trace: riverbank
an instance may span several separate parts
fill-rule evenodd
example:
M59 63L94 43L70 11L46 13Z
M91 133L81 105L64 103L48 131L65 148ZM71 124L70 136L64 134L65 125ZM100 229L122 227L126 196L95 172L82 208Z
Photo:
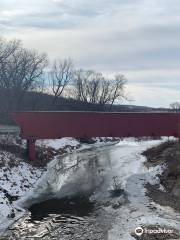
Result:
M153 185L147 184L146 186L148 191L147 193L149 197L150 197L156 202L161 205L165 206L169 206L178 211L180 211L180 143L177 139L173 141L168 141L157 146L149 149L144 152L143 155L147 157L147 161L145 164L148 168L157 166L158 165L162 166L163 171L162 172L158 177L159 177L159 184Z
M164 142L154 147L148 149L142 153L147 159L143 164L149 169L157 167L161 167L162 171L160 175L159 173L157 176L159 180L156 184L152 184L148 183L145 185L146 189L146 195L159 206L165 207L166 210L172 212L172 214L174 210L174 217L180 210L180 142L174 139L174 140ZM172 240L176 239L180 239L179 232L175 229L170 226L168 230L171 233L153 233L154 232L163 230L163 226L158 223L155 225L151 225L141 226L144 232L148 229L151 233L144 233L140 236L133 234L136 239L146 240L165 239L170 239ZM165 225L164 230L167 231L167 227ZM171 219L169 219L169 224L171 224ZM153 207L156 209L156 206Z

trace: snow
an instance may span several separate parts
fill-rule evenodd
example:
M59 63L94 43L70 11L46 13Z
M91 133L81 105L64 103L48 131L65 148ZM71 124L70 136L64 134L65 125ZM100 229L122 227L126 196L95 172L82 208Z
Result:
M79 141L73 138L60 138L62 139L46 140L37 140L37 145L43 147L50 147L55 149L56 150L57 150L66 146L77 147L79 145Z
M12 201L8 199L7 194L14 197L20 197L27 193L29 190L35 186L37 180L41 177L43 170L38 168L33 167L30 165L24 162L20 162L18 166L11 167L11 168L7 166L1 168L0 171L0 190L1 188L0 197L0 232L1 232L10 224L16 219L22 215L22 211L20 213L16 207L15 202L10 202ZM10 216L13 212L15 215L15 219L11 218ZM6 155L7 159L12 157L10 153Z
M37 168L35 168L28 164L26 163L22 162L18 165L20 166L12 167L13 168L7 170L7 168L5 167L1 168L0 171L0 183L1 187L2 187L9 192L14 196L15 195L21 196L26 192L29 187L33 187L36 182L37 178L38 180L42 174L42 170Z

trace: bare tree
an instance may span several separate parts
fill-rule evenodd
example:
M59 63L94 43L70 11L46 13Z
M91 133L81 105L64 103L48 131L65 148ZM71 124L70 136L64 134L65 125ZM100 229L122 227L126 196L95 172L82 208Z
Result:
M176 112L179 112L180 110L180 102L174 102L170 104L170 109L171 109Z
M5 90L9 92L12 97L10 104L17 107L20 103L24 94L28 91L34 90L40 83L40 79L43 73L44 68L47 66L47 58L45 54L40 54L33 50L28 50L22 47L20 43L21 42L12 41L8 42L3 42L1 46L3 46L0 51L1 55L0 68L0 87Z
M114 80L111 85L111 89L109 93L109 98L108 100L110 104L110 111L112 107L112 106L116 100L120 100L125 99L127 100L127 96L125 94L125 85L127 82L126 77L125 79L124 75L119 74L117 75L116 75Z
M54 104L56 104L57 100L63 93L65 89L72 80L73 76L73 64L71 59L67 59L61 60L60 59L54 61L52 68L49 74L49 80L52 92L54 96L53 103Z
M0 62L4 61L6 59L12 54L20 47L21 47L21 41L19 40L13 39L15 40L8 41L4 38L1 37L0 40Z
M94 71L90 70L86 71L82 70L79 70L75 72L74 83L75 94L75 98L81 101L91 103L95 103L99 104L103 106L106 104L110 104L110 108L111 110L112 106L116 100L126 98L124 93L124 89L126 82L126 78L122 75L116 75L114 79L105 78L102 73L98 73Z
M75 98L81 101L86 102L93 103L97 103L99 100L100 83L104 80L102 75L101 73L97 73L91 70L85 71L81 69L76 71L75 70L74 81L74 86Z

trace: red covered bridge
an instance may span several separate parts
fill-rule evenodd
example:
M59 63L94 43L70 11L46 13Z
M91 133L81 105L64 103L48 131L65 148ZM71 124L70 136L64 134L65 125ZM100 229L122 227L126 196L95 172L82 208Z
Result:
M22 138L27 139L28 143L29 156L30 160L35 160L35 141L38 139L58 139L64 137L96 137L100 136L105 137L127 137L164 136L171 136L180 137L180 113L130 113L86 112L14 112L13 116L16 122L21 127L21 134Z

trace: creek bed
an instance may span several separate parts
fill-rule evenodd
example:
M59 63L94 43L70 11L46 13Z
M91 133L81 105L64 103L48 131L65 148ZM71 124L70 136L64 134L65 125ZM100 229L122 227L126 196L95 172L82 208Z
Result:
M64 156L62 159L56 159L49 164L47 172L44 173L35 190L18 203L22 207L27 209L27 214L10 228L1 239L41 239L82 240L86 239L93 240L116 240L120 239L125 240L135 239L134 232L135 228L139 226L158 225L175 229L180 229L180 215L169 208L160 206L153 202L151 198L147 196L145 186L147 183L154 184L158 184L158 179L156 175L162 172L161 166L149 169L144 164L145 158L140 154L149 147L159 144L161 140L137 142L131 139L125 140L116 145L103 147L75 153Z

